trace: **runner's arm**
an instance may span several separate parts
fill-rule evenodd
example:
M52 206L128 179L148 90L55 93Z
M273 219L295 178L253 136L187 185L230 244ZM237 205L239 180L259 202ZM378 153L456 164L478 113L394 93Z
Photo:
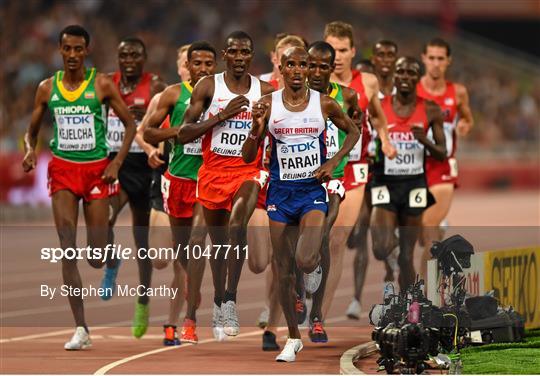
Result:
M426 101L426 113L430 128L432 128L434 143L428 139L426 133L422 127L412 127L413 134L417 140L425 146L425 147L436 160L443 161L446 157L446 143L443 125L444 118L440 107L433 102L429 101Z
M260 145L263 141L266 133L266 127L271 110L271 95L266 95L253 105L252 112L253 123L252 124L252 128L247 138L242 147L242 157L245 163L250 163L254 161L257 156Z
M123 124L125 129L124 137L120 149L114 159L107 166L103 174L103 180L108 183L112 183L118 179L118 170L129 152L130 147L136 132L136 127L134 118L125 104L116 86L110 78L100 73L96 78L96 91L102 102L108 101L109 104Z
M376 77L370 84L372 87L372 96L370 100L368 109L371 123L375 129L381 141L381 148L383 152L388 158L393 159L397 155L397 151L391 143L389 139L387 124L387 119L382 108L380 100L378 96L379 90L379 85Z
M460 84L456 84L456 88L457 106L459 116L459 120L457 124L457 133L461 136L466 136L470 131L474 125L474 121L471 109L469 103L469 96L466 87Z
M165 82L157 75L153 74L150 87L150 95L151 99L149 104L147 108L142 107L140 110L142 113L142 117L136 117L140 122L137 128L134 140L139 146L143 149L150 159L152 153L155 153L156 148L144 140L144 131L141 126L142 122L150 110L150 106L152 102L155 97L160 95L165 89L167 87ZM129 110L132 110L131 106Z
M358 104L358 97L356 91L350 88L342 86L343 97L347 109L347 113L349 117L361 132L362 124L365 115L364 113Z
M160 142L177 136L178 130L172 127L165 129L160 129L161 125L178 99L181 90L179 85L168 86L160 95L159 101L155 107L154 111L148 111L140 127L141 130L144 134L144 141L150 144L157 144Z
M24 172L28 172L35 168L37 163L37 157L35 153L35 148L43 117L47 108L48 99L51 93L52 87L52 78L48 78L40 83L36 92L33 109L29 126L24 136L24 142L25 156L22 164Z
M317 170L315 177L322 182L330 180L333 172L343 158L348 155L360 137L361 132L353 122L342 110L338 103L328 96L321 96L321 105L323 112L332 122L337 127L345 132L346 134L343 144L337 153Z

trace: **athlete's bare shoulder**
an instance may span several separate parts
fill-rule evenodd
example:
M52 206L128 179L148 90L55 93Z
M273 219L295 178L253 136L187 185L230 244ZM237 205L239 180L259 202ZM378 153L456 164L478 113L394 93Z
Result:
M378 89L378 81L376 76L372 73L365 72L361 72L362 77L362 81L365 87L368 88L375 90L373 89Z
M96 85L101 86L101 87L104 86L113 85L112 75L108 73L99 73L99 71L96 75L95 81Z
M53 77L49 77L41 81L38 86L36 93L36 99L40 102L47 102L51 94L53 86Z
M455 89L456 95L458 98L463 97L468 95L468 93L467 89L464 84L454 82L453 84Z
M276 90L274 88L272 85L265 81L263 81L259 79L261 85L261 89L262 95L266 95Z
M194 86L193 90L193 94L201 95L206 97L210 97L213 96L214 89L215 83L214 79L215 75L208 75L198 81L196 85Z
M326 114L330 114L341 111L341 107L339 105L334 99L329 96L325 94L321 94L320 97L321 107Z
M48 90L52 89L52 86L54 77L48 77L40 82L38 86L38 90Z
M177 101L179 96L181 92L181 83L175 83L177 84L170 85L166 87L163 91L155 95L160 95L161 98L163 98L162 100L173 104Z
M154 95L162 91L167 87L166 83L158 74L152 73L151 74L151 83L152 91Z

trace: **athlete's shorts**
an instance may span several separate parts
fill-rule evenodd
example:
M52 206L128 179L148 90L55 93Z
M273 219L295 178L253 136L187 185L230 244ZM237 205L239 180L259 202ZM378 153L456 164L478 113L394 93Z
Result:
M266 184L260 191L258 197L256 208L266 210L266 206L267 190L268 184Z
M368 173L368 164L365 162L351 162L346 164L344 172L343 183L346 191L354 189L366 184L368 181L369 174Z
M167 170L161 178L161 187L165 212L171 216L177 218L189 218L193 216L193 208L196 201L196 192L197 182L191 179L173 176Z
M398 181L378 181L375 176L373 182L371 189L371 202L374 207L380 207L393 212L400 213L404 213L410 216L417 216L421 214L429 207L435 203L435 199L428 189L425 178L426 177L422 176L421 177Z
M325 188L328 194L328 195L333 194L335 194L339 196L342 201L345 197L345 195L346 191L342 181L343 177L339 179L333 179L328 182L329 183L324 183L322 184Z
M249 181L254 181L258 183L261 188L263 188L269 175L267 171L263 170L250 168L245 170L223 170L219 171L206 169L204 165L199 169L198 178L197 189L196 193L197 201L207 208L213 210L223 209L231 211L233 199L244 182Z
M118 177L119 179L121 189L126 192L131 203L141 206L147 206L149 209L150 195L150 189L152 178L152 170L148 163L148 159L146 153L128 153L119 171ZM112 153L108 156L110 160L114 159L117 153Z
M328 210L327 202L328 198L326 190L320 183L308 184L285 184L278 182L272 182L268 188L266 209L268 215L271 220L288 224L298 224L303 216L307 213L313 210L319 210L326 214Z
M457 162L455 158L448 158L443 161L439 161L431 157L427 157L425 165L426 171L426 175L428 187L430 187L437 184L450 183L457 187L458 170L457 166Z
M107 198L118 193L119 189L118 181L112 184L105 183L102 178L104 171L109 163L109 159L105 158L97 161L85 162L76 162L70 161L53 156L48 165L48 190L50 196L61 190L67 190L87 202L93 200Z

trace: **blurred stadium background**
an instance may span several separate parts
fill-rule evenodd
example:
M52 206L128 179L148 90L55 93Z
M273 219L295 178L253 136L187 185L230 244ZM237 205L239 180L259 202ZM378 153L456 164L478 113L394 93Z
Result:
M419 56L423 43L432 37L443 36L452 44L454 61L450 71L450 78L467 86L476 123L470 137L459 142L460 184L463 190L523 189L539 191L540 183L539 145L540 113L540 6L539 0L492 1L470 0L410 0L312 1L308 2L237 0L195 1L124 1L82 0L78 1L0 0L1 29L0 90L0 204L3 222L16 218L27 220L50 214L46 185L46 166L51 128L45 125L41 132L39 169L29 176L22 172L22 138L29 123L35 90L40 81L62 67L62 62L57 50L57 34L66 25L76 23L84 25L91 33L91 55L86 66L95 65L102 73L116 70L116 46L121 38L134 35L142 38L146 43L148 52L147 70L158 73L169 83L176 83L176 49L181 45L199 39L209 40L220 50L225 36L233 30L242 28L254 37L256 52L251 72L258 75L272 69L268 53L273 47L274 35L279 32L297 33L310 41L321 39L325 23L335 20L351 22L355 29L357 60L370 57L372 43L382 38L396 40L401 54ZM21 205L34 210L20 210Z

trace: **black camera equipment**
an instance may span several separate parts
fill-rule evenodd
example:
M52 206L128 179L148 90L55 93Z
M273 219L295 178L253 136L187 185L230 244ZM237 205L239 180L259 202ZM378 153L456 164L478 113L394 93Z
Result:
M481 337L480 343L518 341L523 339L523 319L512 308L506 309L499 307L496 300L490 297L475 297L466 299L464 269L471 267L471 257L474 253L473 245L459 235L455 235L445 240L434 243L430 251L437 261L439 271L442 275L441 288L451 287L449 301L441 308L435 306L426 297L423 290L424 280L418 280L406 289L396 294L391 283L386 286L382 304L374 305L369 314L371 324L375 326L372 335L381 355L377 362L381 366L389 373L399 372L403 374L422 373L426 368L429 355L435 356L440 352L453 353L450 369L459 372L460 365L459 350L463 347L472 343L471 332L476 333L476 337Z

